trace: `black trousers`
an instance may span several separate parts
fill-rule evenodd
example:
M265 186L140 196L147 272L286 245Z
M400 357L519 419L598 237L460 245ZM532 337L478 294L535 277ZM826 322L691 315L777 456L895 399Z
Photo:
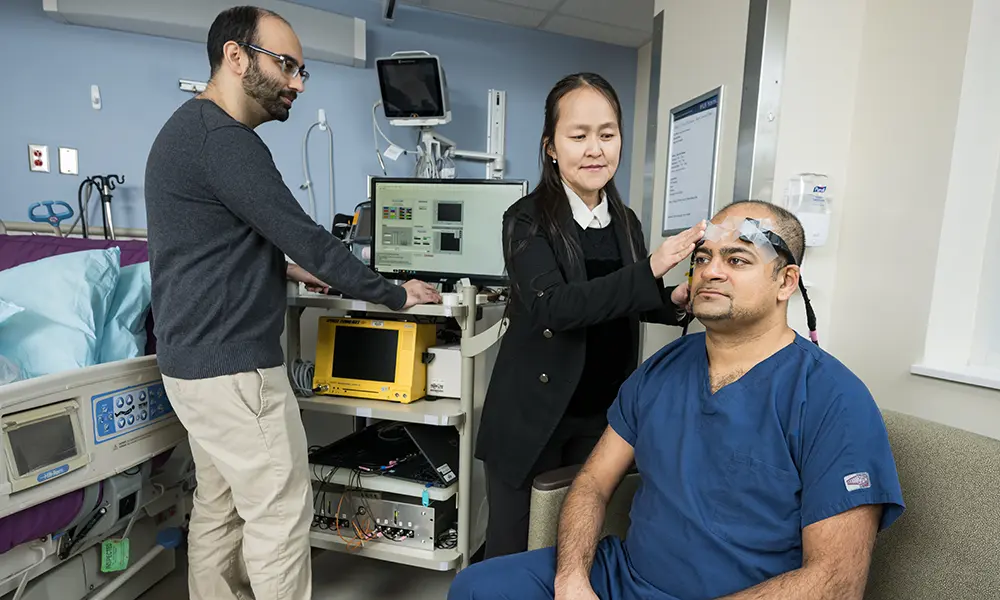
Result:
M487 492L489 507L489 516L485 546L485 559L527 551L531 487L535 476L560 467L584 463L603 433L607 425L606 414L601 413L591 417L566 416L562 420L537 461L525 483L518 487L512 486L492 473L489 464L485 466L487 478Z

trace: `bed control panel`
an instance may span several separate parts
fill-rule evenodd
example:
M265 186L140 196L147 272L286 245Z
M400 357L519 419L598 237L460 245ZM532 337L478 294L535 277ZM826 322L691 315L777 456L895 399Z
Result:
M92 403L95 443L99 444L132 432L173 416L173 410L166 395L163 383L158 381L92 397Z

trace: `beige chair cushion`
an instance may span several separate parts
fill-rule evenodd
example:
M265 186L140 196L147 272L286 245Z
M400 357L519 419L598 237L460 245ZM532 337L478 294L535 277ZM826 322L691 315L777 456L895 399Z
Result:
M532 550L556 545L558 519L562 503L580 466L570 466L540 475L534 480L531 498L529 525L528 548ZM612 498L607 508L602 536L615 535L624 538L630 524L629 514L633 496L637 490L640 480L638 473L632 472L623 479Z
M866 600L1000 600L1000 441L891 411L883 411L898 470L907 509L895 524L878 536Z

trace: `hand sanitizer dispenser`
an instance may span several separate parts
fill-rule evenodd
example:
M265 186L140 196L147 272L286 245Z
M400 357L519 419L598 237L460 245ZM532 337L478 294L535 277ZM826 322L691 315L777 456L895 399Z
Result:
M821 246L825 244L829 233L831 208L827 175L812 173L801 173L791 178L786 189L785 200L785 208L796 215L802 224L805 232L805 243L807 247Z

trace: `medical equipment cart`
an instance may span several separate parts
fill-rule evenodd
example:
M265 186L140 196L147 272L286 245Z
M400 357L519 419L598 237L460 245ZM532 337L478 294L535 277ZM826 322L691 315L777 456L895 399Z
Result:
M473 443L483 400L502 330L503 305L490 302L472 286L460 289L458 303L453 305L423 305L400 311L361 301L305 292L299 284L289 283L286 322L286 358L290 368L301 356L301 318L305 309L312 308L335 314L429 317L455 319L461 329L461 399L422 400L408 404L383 401L320 395L297 398L302 411L316 411L365 419L374 419L457 428L459 436L459 458L458 481L447 488L427 488L420 484L388 477L366 478L365 490L402 495L420 499L426 492L433 501L457 499L457 542L453 549L418 549L383 541L367 542L359 549L351 546L335 532L313 529L310 537L313 548L356 554L375 559L439 571L459 570L468 566L472 554L484 543L486 518L485 475L481 462L473 458ZM330 476L329 467L311 466L312 479L346 487L351 473L342 470Z

